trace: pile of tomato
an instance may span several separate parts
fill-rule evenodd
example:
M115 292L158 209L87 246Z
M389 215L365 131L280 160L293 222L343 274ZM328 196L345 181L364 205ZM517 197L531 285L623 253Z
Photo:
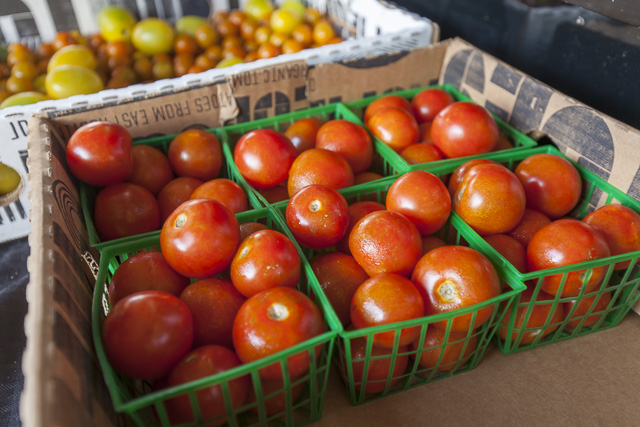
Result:
M20 42L8 45L0 67L0 107L29 104L50 98L55 99L65 98L73 95L94 93L106 88L120 88L139 83L145 83L228 66L300 51L304 49L342 42L332 24L316 9L308 8L298 0L287 0L276 9L270 0L250 0L240 9L215 12L210 20L196 16L183 16L174 25L157 18L148 18L139 21L125 9L118 6L106 6L97 17L100 33L84 36L77 31L59 32L53 41L41 43L34 51Z

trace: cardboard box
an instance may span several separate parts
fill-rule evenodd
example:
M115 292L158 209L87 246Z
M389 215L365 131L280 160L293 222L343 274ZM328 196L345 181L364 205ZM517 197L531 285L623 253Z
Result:
M361 58L425 46L439 39L438 27L427 19L387 3L376 0L306 0L307 4L325 13L340 30L345 41L341 43L223 69L214 69L201 73L118 89L105 90L96 94L76 96L59 100L49 100L30 105L10 107L0 110L0 134L5 136L6 142L0 145L0 161L16 169L26 181L27 133L27 121L32 114L43 112L65 115L69 110L88 109L95 105L116 104L123 106L111 117L128 128L150 123L148 135L163 133L163 126L156 125L173 115L178 116L198 114L200 124L209 127L217 125L217 115L210 116L207 112L227 108L227 99L205 99L213 94L206 88L228 80L233 90L240 114L237 120L244 121L300 108L305 98L306 70L308 66L353 58ZM95 16L108 1L79 2L66 0L50 0L46 3L51 9L68 8L77 19L55 20L38 6L32 8L33 22L40 34L28 40L32 45L40 39L49 40L55 36L57 22L63 31L70 22L84 23L79 28L85 34L96 32ZM27 235L30 228L28 217L29 204L26 184L18 199L0 211L0 243ZM165 95L189 90L198 87L205 98L195 101L194 112L183 110L184 104L164 104L149 112L149 116L136 114L136 110L130 111L128 105L154 98L158 104ZM153 2L154 9L143 0L128 6L143 17L148 16L153 12L172 21L183 14L181 2L171 2L172 7L161 11L156 9L158 2ZM19 18L24 19L23 14L9 16L9 8L0 7L0 32L5 31L5 26ZM245 1L214 0L211 11L242 6ZM286 69L278 68L281 63L290 63ZM257 90L263 90L263 97L255 96ZM272 91L277 87L288 87L283 91ZM248 102L251 93L253 103Z
M314 65L291 61L254 69L235 78L161 94L144 99L40 114L29 120L29 174L32 230L29 239L31 254L28 263L30 282L27 289L29 312L25 321L27 345L23 361L25 386L21 402L21 415L24 426L77 425L121 425L126 421L113 412L93 350L90 320L91 295L96 273L96 253L90 248L79 205L78 186L64 163L64 143L75 128L90 120L123 118L125 114L146 115L151 123L132 123L128 130L137 138L161 132L176 132L193 125L217 126L228 119L242 117L239 98L246 97L248 105L263 105L256 100L278 98L282 94L305 94L295 101L295 109L336 100L348 101L394 89L406 89L424 86L437 82L452 84L521 130L538 135L545 134L565 153L636 197L640 189L637 184L639 159L636 152L640 139L639 132L565 96L459 39L452 39L426 47L360 59ZM605 365L612 339L618 343L616 356L625 351L637 351L638 317L631 315L623 323L626 329L616 329L502 358L483 374L484 362L479 365L472 377L468 374L394 396L375 404L379 418L350 416L343 404L338 416L329 404L324 411L335 424L422 423L428 417L429 405L420 396L433 396L434 387L452 391L447 396L462 395L466 401L434 399L434 409L445 415L448 409L453 419L475 424L495 406L507 410L524 405L529 408L527 388L509 386L513 381L520 385L543 374L553 378L539 379L539 384L568 375L587 376L610 394L618 386L601 375L581 369L579 357L598 358ZM610 396L605 392L587 390L592 383L569 377L565 399L572 399L573 393ZM546 349L557 364L546 363L546 372L530 365L531 360L545 359ZM405 397L410 400L401 414L387 407ZM207 113L197 111L196 100L211 100L212 109ZM487 420L511 422L510 413L492 414ZM636 363L626 368L637 386L640 376ZM254 76L264 77L249 87L239 83ZM451 390L452 384L462 387L478 387L480 392L471 394L467 388ZM521 412L518 419L526 423L536 422ZM494 400L485 400L485 390L492 390ZM512 379L501 377L501 365L512 366L503 373ZM274 114L278 108L265 108L264 114ZM639 410L626 408L628 413L640 416ZM562 406L553 400L554 409L560 413ZM570 359L564 360L560 349L565 349ZM481 378L481 383L470 383L471 378ZM612 420L630 421L626 415ZM165 111L162 120L154 111ZM515 395L498 387L525 394ZM275 82L272 76L287 76ZM572 418L559 418L569 424ZM179 105L183 114L176 115ZM624 402L627 407L636 403Z

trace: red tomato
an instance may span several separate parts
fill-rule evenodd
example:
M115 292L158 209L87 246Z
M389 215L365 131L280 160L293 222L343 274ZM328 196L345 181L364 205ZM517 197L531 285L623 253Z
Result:
M357 329L391 324L397 322L419 318L424 316L424 304L422 296L414 284L407 278L397 274L383 273L372 277L363 282L354 293L351 304L351 319L353 326ZM373 344L380 347L393 348L396 330L376 333L373 337ZM417 339L420 333L420 326L404 328L400 331L399 346L405 346Z
M270 229L264 224L256 222L245 222L239 224L241 236L241 241L243 241L252 234L258 231Z
M152 194L157 195L163 187L173 179L174 175L167 157L159 150L153 147L145 145L135 145L132 149L133 163L132 172L127 181L128 182L139 185L149 190Z
M293 197L300 189L310 185L323 185L335 189L340 189L354 185L354 177L353 172L347 161L341 155L329 150L318 148L313 148L302 153L296 158L291 167L287 184L289 197Z
M412 165L441 160L442 158L439 150L431 143L423 142L412 144L404 148L399 154L408 164Z
M354 185L362 184L368 182L383 178L383 176L377 173L368 171L364 172L354 175Z
M239 171L249 184L258 189L272 187L287 179L291 166L297 154L295 147L286 136L276 131L268 129L258 129L250 132L242 136L238 141L234 150L234 161Z
M466 362L470 359L477 347L477 335L473 335L467 339L467 333L451 331L450 332L445 346L445 330L429 325L425 337L422 350L419 354L419 363L421 367L428 369L433 369L437 367L437 371L452 371L458 364L458 368L462 368ZM418 348L418 339L409 345L409 348L412 352Z
M422 237L422 255L423 255L432 250L439 247L446 246L447 244L441 239L437 237L433 236Z
M231 210L234 214L246 211L248 208L248 200L242 188L236 183L228 179L223 178L219 178L204 183L195 189L189 199L204 198L213 199L219 201Z
M171 387L186 383L225 372L242 364L235 353L227 348L215 345L207 345L199 348L186 355L178 365L172 370L167 382L167 386ZM206 421L206 426L211 427L225 424L228 420L225 402L225 395L229 395L231 408L237 409L242 406L246 401L250 387L250 377L246 375L226 381L228 387L227 392L223 391L222 384L217 384L199 389L195 394L202 419ZM192 406L188 395L184 394L166 401L166 406L171 422L176 424L181 423L194 423L195 417Z
M148 252L144 251L129 258L120 264L113 275L109 285L109 299L112 306L121 299L136 292L150 290L163 291L178 297L183 290L190 282L188 278L179 274L169 266L160 252Z
M592 327L599 321L601 317L607 313L607 309L611 301L611 292L606 292L601 294L584 297L578 300L574 300L564 303L564 312L567 317L575 304L577 306L569 318L570 320L566 325L567 330L571 330L579 327ZM585 317L590 310L591 314L585 319ZM606 321L600 324L602 325L606 325Z
M495 249L499 253L521 273L524 274L528 272L526 250L518 240L506 234L495 234L484 237L485 241Z
M474 159L465 162L461 165L452 173L448 183L448 189L451 196L453 198L462 180L467 172L473 167L477 165L484 164L490 164L501 165L493 160L483 159Z
M104 188L96 197L94 209L94 219L96 228L101 240L105 241L125 237L157 230L160 225L160 209L154 196L147 190L137 185L128 183L117 183Z
M545 215L533 209L526 208L523 217L516 227L507 234L519 241L523 246L526 249L531 239L539 229L551 223L551 220Z
M498 142L499 134L498 126L488 110L477 104L470 102L455 102L437 114L433 121L430 133L434 144L449 158L455 158L492 152Z
M285 200L289 199L289 196L287 187L286 182L280 184L273 187L258 190L259 193L266 199L268 203L273 204Z
M217 137L212 133L198 129L191 129L181 133L174 138L169 146L168 155L169 161L175 173L179 176L186 176L195 178L204 181L208 181L218 177L223 161L222 147Z
M72 173L80 180L90 185L97 186L105 186L121 182L127 179L131 173L133 164L131 136L125 128L117 124L109 122L91 122L77 129L67 143L66 156L67 163Z
M349 164L354 174L366 171L371 165L373 158L373 144L370 136L364 128L356 123L341 119L335 119L327 122L319 129L317 136L316 147L329 150L340 154Z
M369 120L378 112L384 109L392 107L404 109L408 112L412 113L412 106L410 102L405 98L398 95L385 95L375 100L368 105L365 110L363 119L365 124L369 127Z
M418 93L412 100L413 112L419 124L420 123L431 122L440 111L454 102L454 98L445 90L437 88L433 88L431 89L426 89Z
M287 224L296 240L301 244L309 248L316 249L326 248L335 244L345 235L349 224L349 210L347 202L339 192L331 188L321 185L313 185L302 188L290 199L287 205L285 214Z
M349 249L356 260L371 277L381 273L397 273L408 277L416 263L420 259L422 248L420 233L412 222L402 214L385 210L369 213L355 224L349 236Z
M337 250L350 255L351 253L349 246L349 236L355 224L362 218L368 214L380 210L386 210L385 206L380 203L372 201L361 201L349 205L349 225L344 237L337 243Z
M201 180L189 177L179 177L174 179L162 188L157 197L160 209L162 222L181 204L189 199L191 195L199 186L203 184Z
M192 346L193 338L193 323L188 308L176 297L165 292L153 291L144 291L127 296L115 304L105 319L102 328L102 339L106 355L110 363L116 370L129 377L149 380L163 378L185 356Z
M232 327L235 316L246 298L238 292L230 281L218 278L210 278L194 282L185 288L179 297L188 308L193 317L194 337L194 347L205 345L222 345L232 349Z
M267 380L261 379L261 392L260 394L263 398L265 413L269 416L284 412L291 409L304 390L306 383L305 381L300 381L295 384L292 378L293 385L288 388L292 397L288 401L287 394L283 380ZM247 404L257 402L255 390L251 387L247 401ZM250 409L253 413L259 414L258 404ZM266 396L272 396L268 398L264 398Z
M515 316L515 321L512 321L512 310L515 309L515 304L510 306L506 311L504 316L501 320L499 334L502 340L506 340L508 333L508 326L511 325L513 329L510 342L515 343L519 340L520 345L531 344L539 335L541 339L554 331L559 327L565 316L563 304L559 303L553 308L553 297L540 290L535 300L536 304L531 304L534 291L534 287L529 287L522 292ZM543 329L544 324L549 325ZM543 303L548 300L550 303Z
M494 267L486 257L473 249L461 246L444 246L432 250L423 256L417 264L412 275L412 280L422 295L425 303L425 315L432 315L451 312L458 309L471 306L498 296L501 292L500 279ZM452 321L451 331L467 332L480 326L490 319L493 309L492 305L477 311L475 323L471 324L472 313L456 316ZM442 329L446 328L448 320L444 320L432 324Z
M287 136L295 147L298 154L304 151L315 147L317 134L318 131L322 125L322 121L315 118L306 118L295 121L285 132L285 136Z
M386 200L386 206L388 210L398 212L406 216L415 225L422 236L427 236L433 234L445 224L451 211L451 199L446 187L438 177L426 171L412 171L403 175L392 184L387 193Z
M280 286L295 288L300 278L301 270L301 259L296 247L286 235L274 230L262 230L252 234L243 240L232 261L230 271L232 281L237 290L247 298L269 288Z
M379 139L395 151L398 152L410 145L418 142L419 138L419 130L418 125L412 113L404 109L391 107L386 109L381 110L371 117L371 119L367 122L369 130Z
M261 292L248 299L239 310L233 325L233 340L236 351L241 361L247 363L266 357L306 341L324 332L323 318L319 308L306 296L295 289L284 287L275 287ZM288 364L288 376L295 377L301 375L309 369L310 363L309 351L305 350L287 358ZM260 370L260 377L266 379L283 379L283 374L279 361ZM321 346L316 346L316 356L321 352Z
M161 250L169 264L178 272L188 277L195 278L205 278L217 275L228 268L240 243L240 232L237 219L229 209L219 202L211 199L194 199L184 203L174 210L164 223L160 237Z
M640 215L633 210L625 206L621 205L612 204L603 206L586 216L583 221L588 224L601 233L607 242L612 255L616 255L623 254L640 250ZM628 268L631 261L617 262L614 269L619 270Z

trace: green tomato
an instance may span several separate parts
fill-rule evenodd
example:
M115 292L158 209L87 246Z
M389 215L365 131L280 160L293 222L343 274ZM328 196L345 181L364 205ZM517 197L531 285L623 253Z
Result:
M129 41L131 37L131 32L136 22L136 20L132 14L124 8L117 6L107 6L100 11L98 15L98 25L101 35L107 42L122 41Z
M0 162L0 196L10 193L16 189L20 183L21 179L19 174L12 168Z
M205 18L199 16L193 15L188 15L182 17L177 20L175 24L175 28L178 34L186 34L193 37L197 28L202 25L209 23Z
M236 57L229 57L223 59L217 64L215 68L224 68L244 62L242 58Z
M66 65L73 65L80 66L94 70L96 67L96 59L92 51L87 47L83 45L68 45L56 51L49 61L47 67L47 71L49 72L59 66Z
M304 17L304 15L306 11L306 6L301 1L297 0L285 0L280 6L281 9L285 9L294 12L300 16L300 17Z
M263 20L267 20L269 16L274 9L273 3L269 0L248 0L245 4L243 9L246 14L254 19L258 21Z
M103 85L102 81L96 72L87 68L74 65L61 65L48 73L45 81L45 85L47 93L52 99L60 99L81 94L89 94L97 92L103 89Z
M138 50L148 55L153 55L161 53L170 53L173 47L174 37L173 28L166 22L157 18L147 18L137 23L133 29L132 36L132 43Z
M271 15L270 22L270 26L273 31L276 32L288 35L290 35L295 28L302 23L303 15L299 15L295 12L288 9L279 8L274 11Z
M10 96L0 103L0 109L13 106L20 105L26 105L35 103L41 101L48 99L43 93L32 91L26 92L21 92Z

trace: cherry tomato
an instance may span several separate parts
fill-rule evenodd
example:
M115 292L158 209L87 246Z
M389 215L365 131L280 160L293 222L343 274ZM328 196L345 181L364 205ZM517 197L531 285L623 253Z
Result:
M200 198L205 198L217 200L230 209L234 214L246 211L248 208L248 201L244 192L240 186L231 180L224 178L219 178L204 183L194 190L190 197L191 199Z
M261 379L261 394L264 403L265 413L270 416L287 411L301 395L305 388L306 381L299 381L288 387L289 392L291 396L289 401L287 397L287 389L284 384L284 380L267 380ZM249 393L247 404L257 402L256 395L256 391L252 388ZM259 413L258 405L251 407L250 411L257 414ZM263 398L267 396L272 397Z
M346 159L351 167L354 174L366 171L370 167L373 157L373 144L369 135L363 127L350 121L341 119L335 119L327 122L321 126L317 133L316 147L325 149L336 152Z
M395 151L399 152L408 146L418 142L419 136L419 130L418 125L412 113L404 109L395 107L390 107L381 110L374 114L368 121L368 127L373 134L375 136Z
M133 159L132 171L127 181L128 182L139 185L149 190L152 194L157 195L163 187L171 181L174 177L172 170L166 155L159 150L153 147L145 145L134 145L131 150Z
M366 125L369 126L369 121L375 114L384 109L392 107L400 108L412 113L413 111L411 103L405 98L397 95L385 95L375 100L368 105L365 110L363 119Z
M46 75L45 83L47 95L53 99L60 99L82 94L91 94L103 90L104 86L102 81L96 72L88 68L72 65L62 65L57 67Z
M161 214L161 220L163 223L176 208L184 202L190 199L191 194L201 185L203 184L201 180L189 177L179 177L172 180L161 189L157 196Z
M616 255L623 254L640 250L640 215L633 210L623 205L610 204L599 208L585 217L583 221L588 224L601 233L607 242L612 255ZM614 269L619 270L628 268L632 261L616 262Z
M285 132L285 135L290 139L298 154L308 149L316 147L316 138L318 131L322 125L322 123L319 119L313 118L306 118L295 121Z
M337 243L337 250L338 250L346 254L351 254L349 247L349 236L353 228L358 221L369 213L380 210L386 210L385 206L377 202L363 200L365 201L356 202L349 206L349 225L344 237Z
M270 229L264 224L256 222L245 222L239 224L241 236L241 241L243 241L252 234L258 231Z
M516 227L507 234L519 241L523 246L526 249L532 237L543 227L552 222L547 216L540 212L532 209L526 208L522 218Z
M191 129L181 133L173 139L169 147L168 154L169 161L175 173L179 176L188 176L205 181L211 180L219 176L223 160L222 150L221 145L217 137L212 133L198 129Z
M125 9L119 6L111 5L101 9L98 15L98 24L101 35L107 41L128 41L131 36L131 32L135 24L135 18Z
M412 144L404 148L399 154L408 164L412 165L424 163L441 160L442 156L440 152L433 144L424 142Z
M425 337L422 350L419 354L419 363L421 367L428 369L433 369L437 367L437 371L451 371L458 366L458 368L462 368L475 352L477 345L477 335L473 335L467 340L467 333L451 331L450 332L445 346L445 330L429 325ZM418 349L418 342L416 341L408 345L411 351Z
M437 88L422 90L413 98L411 103L412 105L414 114L418 123L431 122L440 111L454 102L453 97L445 90Z
M58 67L64 65L72 65L84 67L92 70L96 68L96 59L92 51L87 47L83 45L70 45L64 47L53 54L48 63L47 70L49 72Z
M162 378L168 374L171 370L190 350L193 340L193 323L188 308L176 297L168 293L156 291L143 291L128 296L118 302L107 315L102 326L102 340L107 358L116 370L129 377L149 380Z
M151 56L158 53L168 53L172 50L174 39L174 32L172 27L166 22L157 18L148 18L140 21L133 27L131 38L133 45L140 51Z
M289 197L293 197L296 193L305 187L311 185L323 185L335 189L339 189L348 187L354 185L354 175L352 170L345 158L339 154L332 151L320 148L312 148L301 153L294 161L290 168L287 186Z
M498 165L500 164L492 160L484 159L479 158L467 161L461 165L454 171L449 180L448 185L448 189L451 196L453 198L456 192L466 173L473 167L480 164L493 164Z

